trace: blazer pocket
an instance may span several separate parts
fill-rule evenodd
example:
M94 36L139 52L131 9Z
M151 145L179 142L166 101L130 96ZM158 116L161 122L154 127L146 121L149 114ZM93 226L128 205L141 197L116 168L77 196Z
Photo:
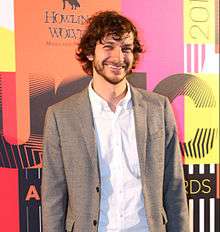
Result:
M167 215L163 207L161 211L162 219L163 224L167 224L168 220Z

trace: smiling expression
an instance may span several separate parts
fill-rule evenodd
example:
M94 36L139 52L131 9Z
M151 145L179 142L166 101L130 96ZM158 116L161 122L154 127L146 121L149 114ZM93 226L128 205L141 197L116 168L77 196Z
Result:
M95 55L87 57L93 62L93 78L102 78L109 83L116 85L117 84L124 80L127 75L131 72L134 60L133 51L133 44L134 40L133 33L126 33L120 38L115 35L109 35L104 37L101 42L97 42L95 49Z

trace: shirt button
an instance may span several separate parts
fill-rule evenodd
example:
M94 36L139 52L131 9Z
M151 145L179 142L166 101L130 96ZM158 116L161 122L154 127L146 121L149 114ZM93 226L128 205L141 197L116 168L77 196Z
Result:
M97 185L96 190L98 193L99 191L99 187Z
M93 220L93 225L96 226L97 224L97 220Z

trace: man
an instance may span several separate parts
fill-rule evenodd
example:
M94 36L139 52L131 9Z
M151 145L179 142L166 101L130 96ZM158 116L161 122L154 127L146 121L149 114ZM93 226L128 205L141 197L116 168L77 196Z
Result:
M59 232L66 231L89 232L93 231L156 232L181 232L188 231L187 208L182 169L175 123L168 100L162 96L132 87L126 80L127 75L131 72L142 50L135 27L128 19L112 11L105 11L94 16L90 19L88 28L80 42L77 56L84 69L92 78L89 87L83 91L70 97L48 109L45 126L43 164L42 193L43 225L44 232Z

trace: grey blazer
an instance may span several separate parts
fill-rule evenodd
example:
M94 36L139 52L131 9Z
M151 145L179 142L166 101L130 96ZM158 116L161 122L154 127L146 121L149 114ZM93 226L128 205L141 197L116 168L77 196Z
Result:
M41 190L42 188L42 200L43 232L62 232L66 231L87 232L98 231L99 209L101 188L99 168L91 107L88 95L88 88L81 92L70 97L48 108L44 132L43 172ZM188 213L181 160L175 122L168 99L157 94L138 89L131 87L132 96L134 111L138 151L145 208L150 232L189 232L188 217Z

